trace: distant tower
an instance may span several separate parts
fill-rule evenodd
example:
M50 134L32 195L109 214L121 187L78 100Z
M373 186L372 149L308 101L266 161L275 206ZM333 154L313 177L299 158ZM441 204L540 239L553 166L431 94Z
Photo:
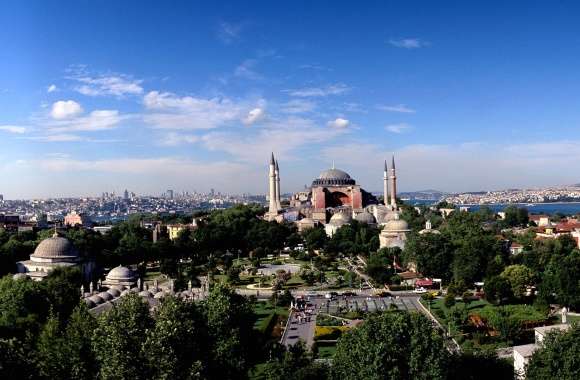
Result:
M272 152L269 168L269 214L273 215L277 214L277 210L278 210L277 206L276 197L276 163Z
M391 173L391 177L390 175L391 183L391 206L392 206L396 209L397 205L396 204L396 197L397 193L396 184L396 175L395 164L394 155L392 156Z
M280 178L278 162L276 159L275 163L275 167L276 185L276 198L277 210L281 210L282 209L281 205L280 190Z
M124 193L123 198L125 201L129 200L129 194L127 189L125 189Z
M388 169L387 164L385 159L384 164L383 182L384 200L384 205L387 206L388 206Z

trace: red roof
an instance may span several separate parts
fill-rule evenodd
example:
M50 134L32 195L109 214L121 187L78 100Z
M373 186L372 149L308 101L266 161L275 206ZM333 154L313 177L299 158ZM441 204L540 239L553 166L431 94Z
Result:
M423 287L427 286L431 286L433 285L433 281L430 279L418 279L415 283L416 286L420 286Z

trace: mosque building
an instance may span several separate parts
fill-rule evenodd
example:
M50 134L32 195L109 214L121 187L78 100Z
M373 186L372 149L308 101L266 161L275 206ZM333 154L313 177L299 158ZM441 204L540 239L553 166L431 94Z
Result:
M55 231L52 237L42 240L28 260L17 262L17 276L27 276L34 280L39 281L43 279L54 269L58 267L77 267L81 270L83 281L87 282L91 280L93 272L95 269L95 261L82 257L71 242L66 238L62 237Z
M332 236L339 228L355 220L359 222L382 228L379 238L381 247L404 247L407 233L410 232L407 222L400 218L400 211L396 203L397 187L397 181L394 155L389 170L386 160L384 164L383 181L384 203L380 204L375 196L363 189L348 173L334 167L323 171L318 177L313 180L311 186L293 194L290 199L290 206L285 209L281 208L280 193L280 173L278 162L272 153L269 168L269 209L265 216L267 220L280 222L284 220L295 221L300 231L322 224L328 236Z

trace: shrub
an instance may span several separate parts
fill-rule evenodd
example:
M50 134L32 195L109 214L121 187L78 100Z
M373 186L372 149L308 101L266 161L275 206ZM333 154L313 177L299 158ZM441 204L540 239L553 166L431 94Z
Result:
M448 293L444 298L444 300L443 302L445 307L448 308L449 308L455 305L456 301L455 302L455 297L451 294Z

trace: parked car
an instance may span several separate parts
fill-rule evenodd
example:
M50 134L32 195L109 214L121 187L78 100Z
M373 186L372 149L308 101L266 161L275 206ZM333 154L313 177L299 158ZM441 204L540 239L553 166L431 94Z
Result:
M423 294L427 292L426 288L420 287L415 289L414 288L413 293L419 294Z

